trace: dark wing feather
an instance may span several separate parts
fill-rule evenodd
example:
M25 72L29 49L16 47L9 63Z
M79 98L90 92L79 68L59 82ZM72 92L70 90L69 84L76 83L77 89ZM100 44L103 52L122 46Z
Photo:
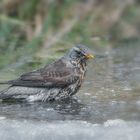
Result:
M73 83L76 81L77 81L78 78L75 73L74 75L74 70L75 69L66 67L66 65L61 59L52 64L47 67L45 67L36 71L30 72L23 75L18 79L10 81L8 83L14 86L20 86L37 87L61 87L72 84Z

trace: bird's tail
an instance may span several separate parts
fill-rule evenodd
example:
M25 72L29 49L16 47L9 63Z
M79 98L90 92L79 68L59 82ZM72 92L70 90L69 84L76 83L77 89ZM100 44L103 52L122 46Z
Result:
M6 81L2 82L0 82L0 84L8 84L8 82Z
M1 91L0 90L0 95L3 94L8 91L10 87L9 87L5 89Z
M0 92L0 96L6 92L9 88L9 87L5 89L1 91ZM0 82L0 84L8 84L8 82Z
M4 101L3 100L3 99L7 99L9 95L6 94L10 87L9 87L1 91L0 92L0 102Z

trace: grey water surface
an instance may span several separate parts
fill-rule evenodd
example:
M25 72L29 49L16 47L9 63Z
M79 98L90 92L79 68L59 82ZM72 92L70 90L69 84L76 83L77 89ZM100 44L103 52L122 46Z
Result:
M140 140L140 134L139 132L140 128L140 46L137 44L130 44L132 45L123 44L118 47L109 49L109 52L105 52L107 55L90 62L86 79L83 86L74 99L65 102L51 103L0 103L0 140L37 140L45 140L94 140L92 139L101 140Z

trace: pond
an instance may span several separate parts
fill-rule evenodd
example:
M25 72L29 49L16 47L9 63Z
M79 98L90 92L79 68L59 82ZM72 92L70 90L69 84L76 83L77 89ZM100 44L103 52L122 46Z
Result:
M100 58L96 58L93 62L91 61L88 68L87 76L83 85L81 89L72 100L61 103L14 103L16 104L8 103L0 103L0 138L3 140L23 140L27 139L32 140L44 139L51 140L64 140L62 139L71 140L94 140L92 139L101 140L125 140L123 139L132 140L140 140L140 134L139 132L140 128L140 49L139 44L131 44L127 45L127 42L125 45L123 44L118 47L114 48L110 48L106 56Z

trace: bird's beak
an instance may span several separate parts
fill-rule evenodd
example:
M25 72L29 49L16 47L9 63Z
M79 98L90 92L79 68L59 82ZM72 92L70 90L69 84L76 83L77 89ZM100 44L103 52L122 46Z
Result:
M93 59L94 57L94 55L92 54L86 54L85 57L86 55L86 59Z

